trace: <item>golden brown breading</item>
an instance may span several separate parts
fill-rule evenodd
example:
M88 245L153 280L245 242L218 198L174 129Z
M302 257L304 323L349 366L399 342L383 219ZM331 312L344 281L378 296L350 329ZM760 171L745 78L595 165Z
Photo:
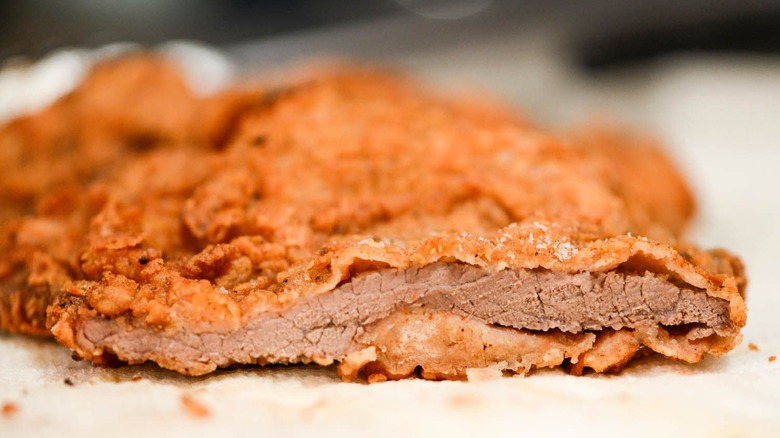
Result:
M92 216L100 210L107 197L102 183L134 159L161 148L190 150L215 148L221 145L213 141L224 131L222 114L229 114L232 101L218 104L198 100L186 86L183 76L169 61L150 55L130 55L97 64L79 87L39 113L20 117L0 127L0 222L0 328L40 335L50 335L45 326L45 309L52 302L51 293L60 293L63 282L82 277L79 260L82 240ZM215 114L211 107L220 107L221 114Z
M341 360L345 379L361 373L400 379L421 365L406 350L392 353L407 362L390 361L383 329L373 340L354 337L354 344L340 356L315 353L252 354L218 349L232 336L270 314L283 314L301 303L323 298L361 273L387 268L416 269L440 262L468 264L493 272L509 269L569 273L614 271L649 272L728 304L728 320L738 331L716 334L697 326L675 331L659 326L598 332L592 336L532 332L519 344L567 351L554 359L539 352L515 371L560 364L566 358L599 372L622 366L643 345L668 356L695 362L705 353L723 354L739 342L738 329L745 324L744 275L740 262L726 252L704 252L677 241L694 209L691 194L679 174L655 145L636 135L600 129L569 134L552 134L521 120L511 110L427 93L408 80L373 70L353 68L309 78L272 92L235 90L204 102L181 104L188 116L164 126L174 131L166 148L153 152L122 151L126 157L86 190L84 205L61 215L73 224L73 244L57 252L49 245L19 244L30 236L57 236L61 229L26 230L17 226L4 248L21 260L0 273L4 289L0 303L0 320L5 328L41 332L41 305L49 302L48 324L57 340L98 364L113 356L132 364L149 360L186 374L202 374L232 363L307 362L328 363ZM456 379L485 360L458 362L473 349L465 343L463 357L448 361L452 368L433 357L423 377ZM427 319L391 312L384 327L423 324ZM438 343L453 328L451 314L431 327ZM470 331L505 340L494 328L472 320ZM497 349L492 361L504 361L524 352ZM115 136L128 138L121 123L105 122ZM127 333L138 333L149 346L128 345ZM356 354L371 346L387 354L370 356ZM19 318L23 306L35 307L34 316ZM49 266L40 257L54 258L53 266L36 271L29 266ZM115 98L125 106L140 108L126 96ZM49 289L36 296L33 278ZM22 223L29 225L47 218L41 214ZM138 115L137 127L152 122Z

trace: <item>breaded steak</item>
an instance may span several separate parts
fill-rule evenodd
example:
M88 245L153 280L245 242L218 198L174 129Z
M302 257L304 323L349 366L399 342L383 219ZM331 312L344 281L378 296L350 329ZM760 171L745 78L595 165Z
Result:
M400 75L363 67L342 67L296 76L287 83L236 88L206 99L193 97L165 61L138 55L98 67L81 87L41 113L13 121L0 129L4 177L0 192L5 210L0 237L0 324L7 330L52 335L80 356L96 363L151 361L181 373L198 376L232 364L337 363L344 379L363 377L376 381L416 375L433 379L463 379L473 372L516 373L562 365L574 373L618 370L643 350L690 362L727 352L737 344L746 319L744 271L739 259L722 250L703 251L680 239L695 206L683 178L655 144L643 136L617 129L590 128L572 132L550 132L491 101L437 94Z

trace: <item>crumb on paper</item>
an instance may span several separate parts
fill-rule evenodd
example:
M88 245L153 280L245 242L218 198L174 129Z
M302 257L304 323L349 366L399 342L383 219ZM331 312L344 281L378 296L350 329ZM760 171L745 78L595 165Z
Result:
M15 415L19 411L19 407L16 403L12 402L4 402L2 406L2 415L5 417L10 417Z
M73 386L75 385L72 379L68 377L63 380L63 383L68 386Z
M131 381L136 382L140 381L144 378L143 377L136 375L131 378Z
M327 409L327 401L324 399L319 399L310 405L305 407L300 410L300 414L305 418L310 418L315 416L321 413L325 409Z
M773 355L768 357L768 362L774 362L777 358L777 356Z
M452 396L449 400L449 405L455 408L467 409L476 407L480 405L480 401L478 397L474 395L459 394Z
M759 351L759 349L757 345L751 342L751 343L748 344L748 349L751 351Z
M193 417L198 418L205 418L210 416L210 410L204 405L200 402L188 395L181 395L181 402L184 409L187 413Z

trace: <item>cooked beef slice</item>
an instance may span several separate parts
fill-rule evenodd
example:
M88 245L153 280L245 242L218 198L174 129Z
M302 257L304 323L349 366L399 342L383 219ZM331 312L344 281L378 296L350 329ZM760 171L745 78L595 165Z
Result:
M489 326L499 326L514 330L579 334L589 331L651 328L694 325L707 331L698 336L733 336L737 330L729 318L728 302L687 286L677 285L658 274L613 271L569 273L519 269L495 272L465 264L439 262L419 268L396 269L390 268L359 274L329 292L298 301L286 308L259 314L239 329L226 333L166 332L102 318L83 320L75 342L85 351L107 351L130 363L154 360L163 365L189 374L202 374L232 363L291 363L306 362L331 363L372 342L365 339L366 328L396 313L448 314ZM515 348L517 362L522 362L523 351L521 342ZM372 330L371 338L377 338L377 330ZM415 361L413 355L403 360Z

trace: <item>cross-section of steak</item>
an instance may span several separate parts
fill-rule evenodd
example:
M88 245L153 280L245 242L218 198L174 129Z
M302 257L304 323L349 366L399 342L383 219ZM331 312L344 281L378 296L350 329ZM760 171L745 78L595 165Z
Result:
M642 348L694 363L706 353L720 355L738 343L745 316L740 283L741 263L722 252L703 253L689 247L683 255L668 244L630 236L578 241L579 229L537 217L502 229L491 239L459 234L436 234L410 249L371 239L337 244L323 250L315 260L281 277L278 286L260 294L186 278L168 269L160 258L147 263L133 280L122 275L104 275L100 282L78 282L52 307L53 334L80 355L98 363L117 358L133 364L151 360L182 373L200 375L231 364L305 363L340 364L340 373L348 380L360 375L373 379L401 378L416 372L427 378L463 378L476 370L523 373L536 367L557 366L568 360L574 372L616 370ZM560 250L562 243L540 246L537 241L566 243L567 253Z
M200 375L234 364L336 364L344 379L363 377L372 382L415 375L433 379L480 378L562 365L572 372L619 370L643 349L690 362L729 351L737 344L746 319L744 270L739 260L723 250L703 251L680 240L694 204L683 179L650 138L616 129L592 128L566 133L548 133L495 103L467 97L446 97L424 90L407 79L373 69L345 67L302 74L282 85L232 89L212 98L191 101L187 123L169 127L178 134L148 150L118 153L127 159L74 184L75 195L68 208L43 208L4 224L0 236L0 323L7 329L50 334L80 356L97 363L150 361L185 374ZM106 131L123 141L126 137L111 124ZM75 131L88 126L89 117L74 122Z
M74 340L79 349L90 353L106 350L131 363L153 359L161 352L181 372L199 374L230 363L282 363L342 361L357 354L366 363L342 365L343 375L352 378L363 366L374 375L400 379L413 373L418 366L423 376L435 378L464 378L469 370L491 367L499 371L525 372L536 366L559 366L565 358L575 362L592 348L602 330L630 332L631 355L639 350L643 340L660 338L667 330L682 332L691 343L674 351L677 357L696 362L711 344L734 338L739 329L729 318L729 301L669 281L665 275L616 271L604 273L558 273L545 270L509 269L494 271L464 264L437 262L420 268L386 269L361 273L329 291L253 317L236 330L220 333L179 332L171 335L145 327L136 328L99 317L76 322L82 325ZM619 355L610 363L600 365L599 372L625 362L627 358ZM371 346L370 355L358 354Z

